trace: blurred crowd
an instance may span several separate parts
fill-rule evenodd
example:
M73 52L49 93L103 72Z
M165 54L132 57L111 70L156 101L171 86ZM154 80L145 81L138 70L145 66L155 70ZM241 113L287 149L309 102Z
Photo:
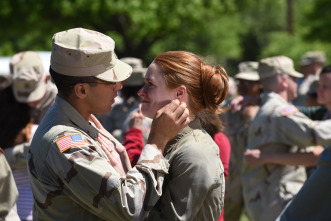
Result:
M236 74L229 78L229 88L227 96L221 105L228 110L220 114L215 114L205 111L198 116L203 128L213 139L218 146L226 180L224 208L221 217L217 220L238 221L244 216L253 221L284 220L330 220L331 214L327 207L331 204L329 182L331 161L330 148L331 126L329 121L331 110L331 66L327 64L323 51L309 51L301 57L299 71L295 70L293 60L285 55L266 58L256 61L243 61L238 65ZM50 76L48 67L45 67L38 53L33 51L23 51L12 56L7 64L11 73L1 73L0 78L0 128L1 165L0 180L0 220L32 220L33 205L34 201L29 179L27 156L34 133L45 115L55 102L57 90ZM124 145L133 168L136 165L148 138L153 120L143 115L141 109L142 89L146 83L145 78L148 69L139 58L127 57L119 59L132 67L132 75L122 82L122 86L109 113L95 115L105 129Z

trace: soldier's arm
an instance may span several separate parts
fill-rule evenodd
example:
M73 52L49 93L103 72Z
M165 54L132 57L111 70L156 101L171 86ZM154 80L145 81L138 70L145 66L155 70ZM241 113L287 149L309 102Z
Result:
M4 152L3 154L1 147L0 150L0 169L1 167L0 174L0 197L1 201L0 206L0 220L7 220L6 217L15 204L18 196L18 192L17 189L12 173L11 169L8 164L5 157Z
M280 117L276 117L278 127L282 134L282 142L287 143L293 145L298 145L299 147L303 147L321 145L329 145L331 142L331 120L319 121L313 121L300 112L294 110L293 112L287 113Z
M26 142L26 143L19 144L13 147L8 147L4 149L6 156L7 161L11 168L26 168L27 160L27 153L29 149L30 145L30 142Z
M100 152L94 150L100 149L92 143L87 142L85 145L73 147L61 153L56 143L52 144L44 164L45 171L52 171L56 174L57 182L49 184L49 178L42 180L44 182L36 181L32 186L35 195L36 203L42 208L47 208L48 202L58 203L57 198L53 193L62 192L68 197L79 205L100 218L106 220L142 220L147 213L155 204L161 195L162 191L163 177L168 170L169 165L162 155L157 149L150 145L145 146L139 161L136 166L127 173L126 176L122 176L116 171L105 157L100 156ZM33 164L29 163L30 168L34 168ZM49 192L45 194L45 190L49 190Z
M247 150L244 154L245 160L252 166L257 166L265 164L272 164L291 165L300 166L298 165L307 166L312 166L316 165L318 159L324 148L320 146L316 146L311 152L286 153L268 152L264 152L258 149L253 149Z

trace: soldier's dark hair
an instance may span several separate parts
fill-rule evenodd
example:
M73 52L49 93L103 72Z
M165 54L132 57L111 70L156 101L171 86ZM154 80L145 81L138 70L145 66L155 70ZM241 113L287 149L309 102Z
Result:
M331 65L328 65L324 67L321 72L320 75L328 73L331 73Z
M73 90L74 86L78 83L88 83L93 86L94 86L98 85L93 83L97 83L97 78L93 77L95 76L87 77L78 77L63 75L56 72L50 67L49 71L53 81L55 84L58 90L58 93L62 96L66 98L69 97Z

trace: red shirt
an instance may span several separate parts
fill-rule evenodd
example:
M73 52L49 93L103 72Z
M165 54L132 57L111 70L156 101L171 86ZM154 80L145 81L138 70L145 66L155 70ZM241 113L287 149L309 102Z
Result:
M230 160L231 146L229 141L225 134L219 132L215 134L213 140L214 138L215 143L219 146L220 152L220 158L223 164L224 170L224 176L226 181L228 174L229 162ZM220 218L219 217L218 221L224 221L224 207L223 209Z
M135 166L139 158L141 153L144 146L143 139L143 134L141 130L134 128L130 128L132 129L127 130L124 137L123 145L126 149L128 155L132 166L133 167Z

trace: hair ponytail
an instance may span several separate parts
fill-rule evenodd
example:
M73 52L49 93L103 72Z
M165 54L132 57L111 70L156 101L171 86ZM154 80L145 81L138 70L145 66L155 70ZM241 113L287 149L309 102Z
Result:
M225 98L228 92L228 76L224 68L220 66L212 66L202 63L201 64L201 85L203 97L204 105L205 103L205 108L209 110L213 113L221 113L226 110L219 107Z

